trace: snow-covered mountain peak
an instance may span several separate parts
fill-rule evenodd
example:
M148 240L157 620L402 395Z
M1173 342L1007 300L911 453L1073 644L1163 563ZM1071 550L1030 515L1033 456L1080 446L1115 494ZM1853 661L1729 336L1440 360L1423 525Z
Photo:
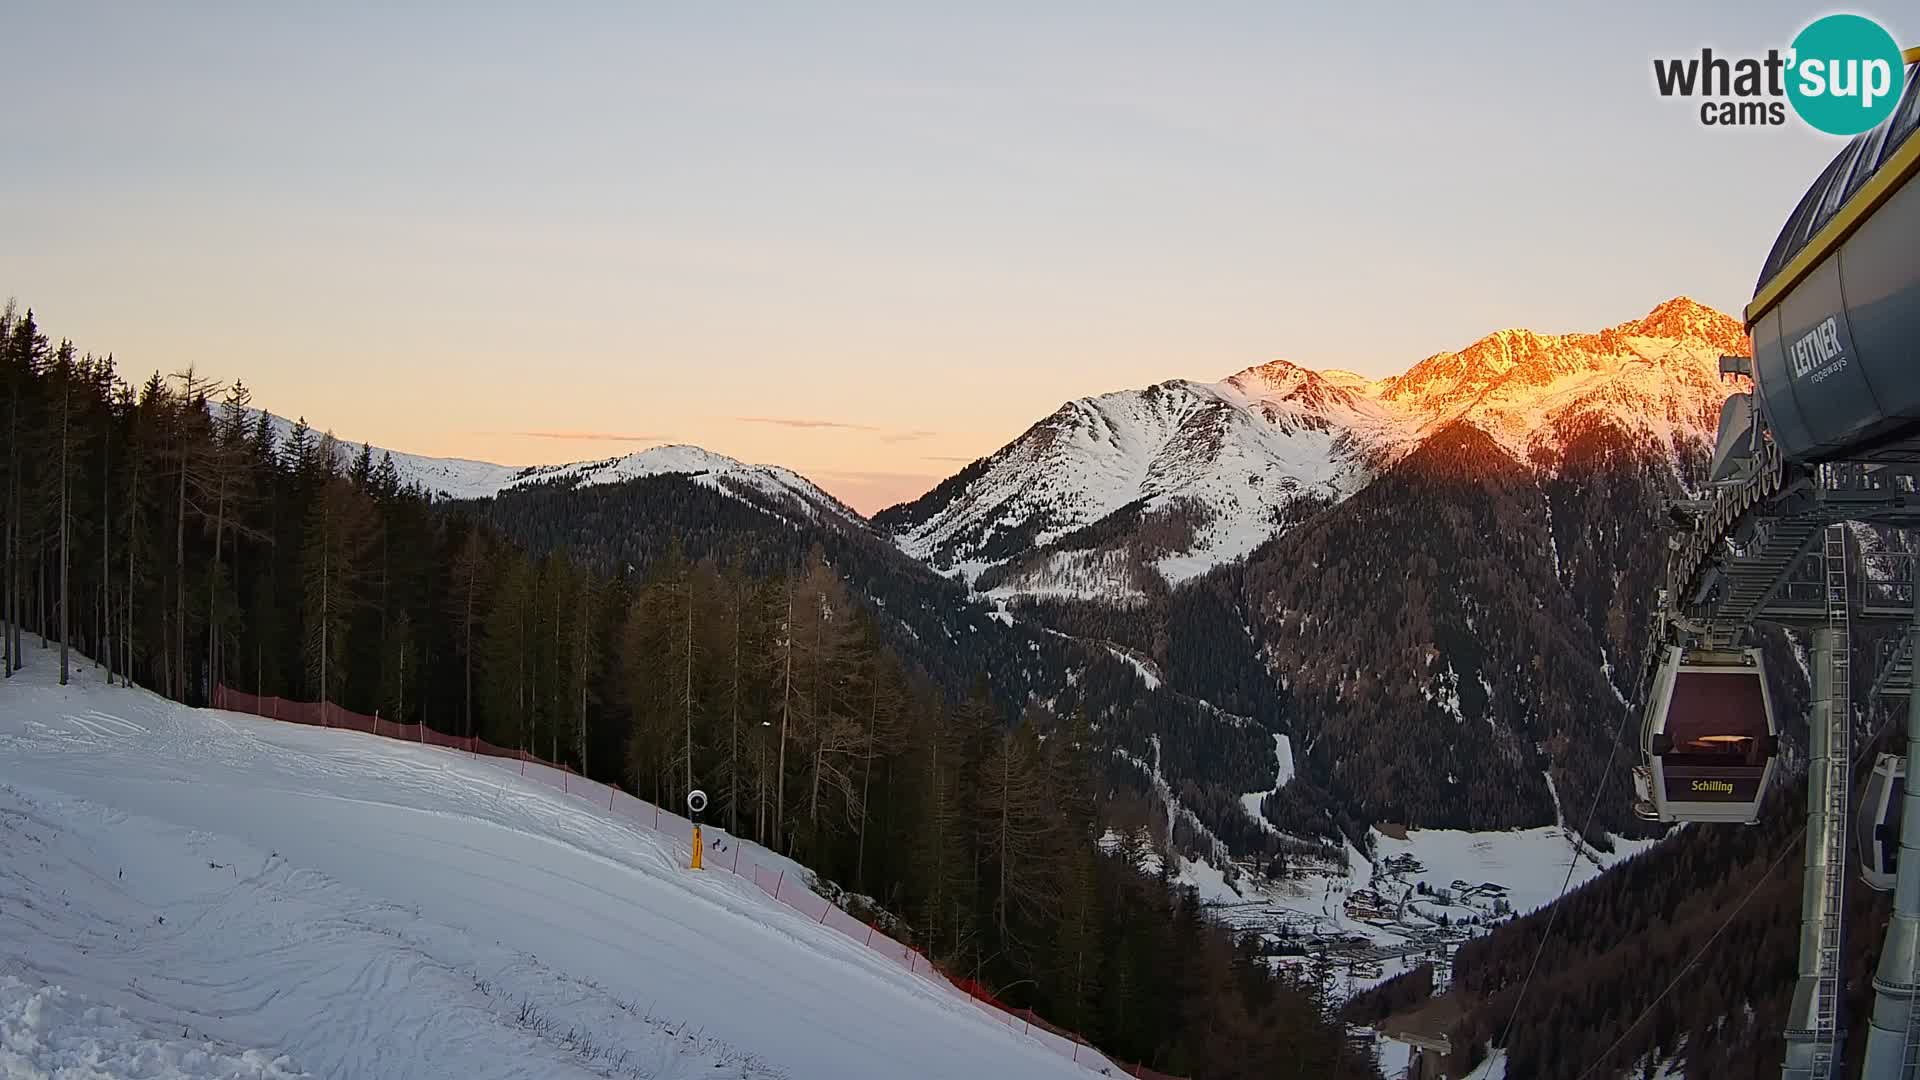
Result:
M1493 331L1459 350L1430 355L1400 375L1376 381L1346 370L1318 371L1284 359L1244 369L1215 384L1180 380L1068 402L994 455L976 462L919 500L884 511L874 519L908 552L943 569L964 571L984 588L1016 593L1129 596L1154 587L1151 578L1177 581L1249 552L1305 513L1296 503L1343 499L1434 434L1461 420L1482 430L1517 460L1552 461L1575 434L1601 422L1625 429L1647 446L1673 453L1710 438L1727 386L1718 376L1718 356L1749 349L1737 321L1682 295L1659 305L1646 315L1596 332L1550 334L1520 327Z
M794 471L779 466L755 465L690 444L669 444L607 459L525 469L501 490L543 483L590 486L664 475L681 475L728 494L748 496L750 501L771 501L778 507L790 508L815 519L823 514L858 523L860 515Z
M800 475L784 467L751 464L690 444L671 444L609 458L556 465L517 466L454 458L437 458L371 446L374 461L390 453L402 485L417 485L436 498L461 500L490 498L507 491L545 483L590 486L665 475L680 475L702 485L790 517L798 515L812 520L831 519L864 526L860 515ZM343 469L357 456L362 443L336 439L335 454ZM296 424L274 414L266 413L277 441L283 445Z
M1361 388L1351 385L1342 385L1317 372L1285 360L1275 360L1268 363L1246 369L1227 378L1221 385L1238 392L1253 401L1290 403L1302 409L1320 412L1332 410L1373 411L1376 407Z
M1750 355L1751 343L1738 319L1682 295L1657 305L1646 317L1620 325L1618 329L1630 335L1663 339L1717 349L1724 354Z

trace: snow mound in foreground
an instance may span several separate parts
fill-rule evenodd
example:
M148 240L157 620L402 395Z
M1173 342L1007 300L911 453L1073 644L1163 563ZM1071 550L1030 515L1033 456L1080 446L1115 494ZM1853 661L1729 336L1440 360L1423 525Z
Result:
M287 1057L254 1050L229 1054L210 1041L166 1038L147 1032L116 1008L88 1004L58 986L34 986L14 976L0 974L0 1076L25 1079L46 1077L61 1080L122 1080L127 1077L160 1080L253 1080L302 1077L306 1074L290 1071Z

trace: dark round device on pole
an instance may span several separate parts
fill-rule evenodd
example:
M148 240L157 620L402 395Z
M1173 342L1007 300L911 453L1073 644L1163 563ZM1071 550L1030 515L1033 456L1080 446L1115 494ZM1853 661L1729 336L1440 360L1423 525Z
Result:
M690 869L699 870L703 865L703 842L701 824L701 817L708 804L708 797L702 789L692 789L687 796L687 806L690 813L692 823L690 847Z

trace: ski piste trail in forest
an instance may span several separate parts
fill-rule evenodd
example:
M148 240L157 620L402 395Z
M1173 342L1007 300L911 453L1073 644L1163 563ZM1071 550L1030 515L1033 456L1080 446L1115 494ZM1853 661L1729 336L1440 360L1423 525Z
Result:
M1096 1075L848 937L770 898L745 875L687 871L687 848L489 761L387 739L181 706L142 690L110 687L92 663L76 656L71 686L56 685L57 655L50 649L0 687L0 1076L121 1077L537 1078L596 1077L834 1080L1083 1078ZM752 844L743 847L762 866L798 867Z

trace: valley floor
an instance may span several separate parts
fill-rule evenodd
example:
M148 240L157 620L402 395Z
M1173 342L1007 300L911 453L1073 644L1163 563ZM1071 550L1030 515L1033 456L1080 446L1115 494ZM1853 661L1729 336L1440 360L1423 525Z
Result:
M51 651L0 687L0 1075L407 1078L647 1077L652 1078L1076 1078L1090 1074L844 936L770 899L743 876L685 871L686 848L483 761L428 747L179 706L143 691L109 688L91 663L76 659L73 686L57 687Z

